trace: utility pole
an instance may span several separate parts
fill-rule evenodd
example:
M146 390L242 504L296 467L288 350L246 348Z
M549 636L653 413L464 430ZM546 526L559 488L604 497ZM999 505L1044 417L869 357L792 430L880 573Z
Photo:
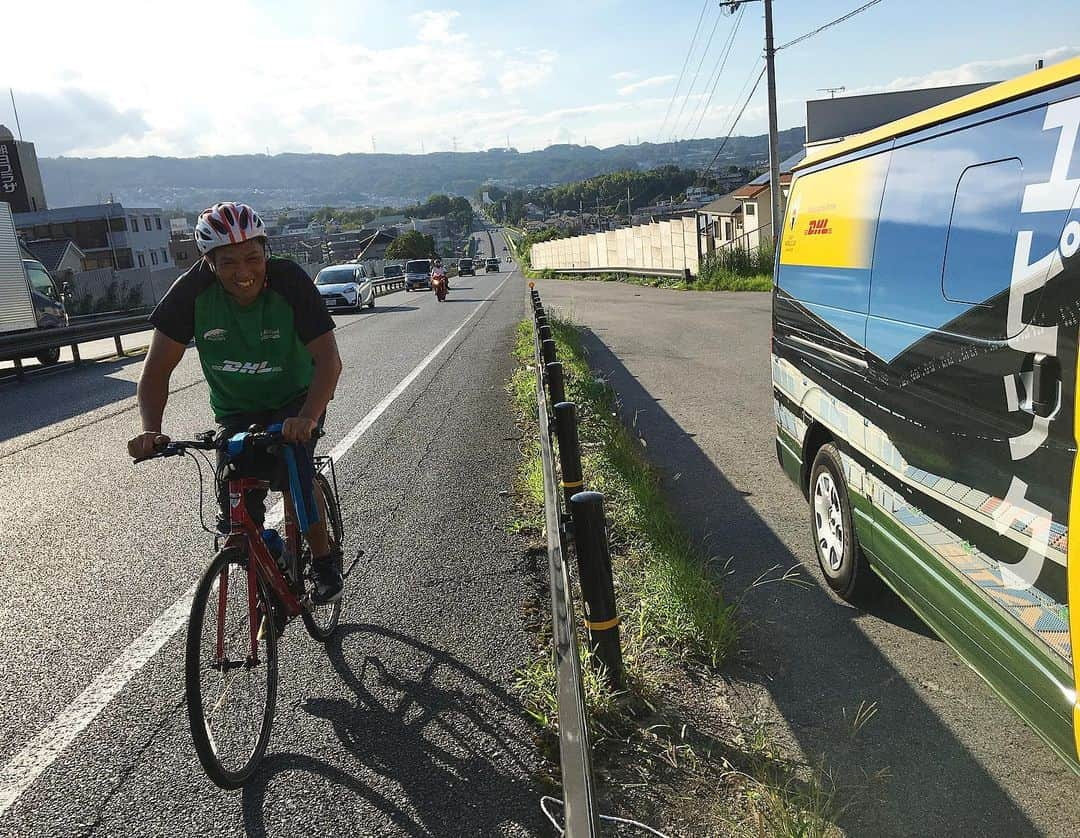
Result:
M631 197L630 188L628 184L627 189L627 203L628 221L628 225L632 225L632 218Z
M600 199L599 194L597 194L597 228L599 233L602 229L601 222Z
M779 164L775 68L775 54L773 34L772 0L763 0L765 12L765 54L767 73L769 133L770 185L771 200L771 230L774 241L778 238L778 232L782 223L782 190L780 185ZM720 7L734 13L742 3L757 0L720 0Z

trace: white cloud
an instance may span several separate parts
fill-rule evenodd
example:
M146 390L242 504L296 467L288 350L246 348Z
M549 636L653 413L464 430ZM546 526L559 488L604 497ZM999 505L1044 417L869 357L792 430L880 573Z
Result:
M460 13L456 11L432 11L428 10L410 16L410 21L418 28L417 39L423 42L441 44L462 42L466 38L463 34L451 32L451 26L456 19L460 17Z
M1040 59L1049 65L1080 55L1080 49L1073 47L1058 47L1038 53L1033 53L999 59L974 61L949 68L938 69L922 75L899 77L884 85L874 85L847 91L844 95L855 95L867 93L917 89L984 82L1002 81L1021 75L1034 69L1035 62Z
M637 74L635 72L627 71L622 71L611 74L610 79L617 81L626 81L630 79L635 78Z
M534 52L519 52L514 55L501 60L501 71L498 78L500 88L505 93L511 93L527 88L537 86L552 74L557 55L548 49Z
M374 133L379 151L417 151L422 137L429 151L451 142L445 127L448 112L460 113L499 88L499 79L485 52L469 42L457 12L425 12L415 16L411 39L387 46L331 28L287 31L258 10L254 0L232 0L218 11L220 26L208 29L190 16L175 16L164 6L117 0L116 20L111 22L107 42L124 48L100 50L101 16L84 4L71 5L63 25L51 33L54 60L41 64L29 39L16 39L5 48L4 65L17 99L26 100L23 134L36 142L40 156L176 155L227 154L314 150L327 153L369 151ZM521 86L544 77L555 53L526 53L510 68L523 75L512 83ZM46 14L22 3L12 10L19 31L40 31ZM168 32L167 40L147 38L146 32ZM535 64L526 78L521 62Z
M621 87L617 91L618 95L623 96L627 96L640 90L665 85L677 77L673 74L650 77Z

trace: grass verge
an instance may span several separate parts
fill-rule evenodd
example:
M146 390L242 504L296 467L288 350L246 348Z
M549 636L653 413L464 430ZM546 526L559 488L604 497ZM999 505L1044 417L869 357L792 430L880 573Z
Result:
M715 708L727 705L718 671L738 640L738 603L726 599L719 583L724 571L704 558L665 502L659 477L643 458L638 443L620 422L616 394L589 366L579 330L566 320L550 319L565 375L567 398L577 405L586 486L604 493L626 671L626 688L616 694L596 675L586 653L586 701L593 733L595 766L603 788L603 811L648 822L669 835L731 835L815 838L841 834L834 824L842 809L828 770L787 760L772 744L768 725L751 716L733 718ZM543 490L537 436L531 320L520 323L516 351L518 363L508 388L526 440L516 490L519 513L513 529L541 538L543 523ZM534 721L552 775L557 773L558 710L548 619L540 621L536 658L518 673L516 688Z

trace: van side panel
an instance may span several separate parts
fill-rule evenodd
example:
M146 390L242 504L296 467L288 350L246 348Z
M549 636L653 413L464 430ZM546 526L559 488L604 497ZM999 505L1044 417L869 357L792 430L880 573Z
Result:
M945 639L1078 771L1074 718L1076 695L1070 625L1080 626L1080 547L1069 557L1071 497L1080 494L1073 477L1080 428L1074 428L1080 288L1080 217L1069 218L1080 191L1075 153L1080 135L1080 98L1076 86L1014 103L995 120L939 126L937 133L891 142L858 160L834 162L829 170L811 168L794 180L774 294L773 382L781 457L805 459L803 435L812 424L828 428L843 452L859 534L877 571ZM878 206L860 223L834 227L806 219L808 206L845 216L845 170L861 185L875 157L883 184ZM1035 416L1032 393L1035 364L1059 380L1061 397L1049 416ZM827 173L839 198L814 200L813 179ZM865 309L861 308L863 277L851 272L845 292L833 293L846 272L862 268L870 278ZM840 234L858 239L815 248L806 238Z

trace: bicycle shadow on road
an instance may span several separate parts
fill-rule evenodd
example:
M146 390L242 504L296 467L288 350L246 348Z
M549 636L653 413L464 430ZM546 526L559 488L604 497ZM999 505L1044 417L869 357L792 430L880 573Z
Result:
M747 592L740 613L746 625L740 639L740 660L729 663L723 676L734 686L767 691L803 751L812 760L821 754L843 787L870 789L869 775L883 767L890 771L883 787L859 794L862 799L843 813L840 823L850 836L971 835L1009 837L1038 832L1018 806L858 626L862 611L840 604L825 592L817 566L801 565L802 575L818 582L809 588L776 583ZM662 473L666 496L706 555L733 557L723 584L728 596L738 596L769 568L787 569L801 562L741 492L592 330L582 329L582 341L594 371L606 378L618 393L623 419L647 440L646 456ZM890 593L872 613L923 638L935 636L908 607ZM874 701L878 713L853 737L851 718ZM792 486L790 503L806 503ZM776 462L772 450L760 454ZM1018 744L1017 759L1025 759Z
M541 829L540 794L530 778L535 770L534 745L520 733L528 724L517 700L503 688L446 651L382 626L354 624L340 627L326 648L332 664L353 695L347 698L308 699L302 707L309 714L329 721L356 770L347 770L307 755L279 754L265 760L260 772L244 791L243 808L247 835L267 836L264 814L267 789L275 774L302 771L320 775L357 800L335 799L335 809L366 808L374 819L380 813L403 835L503 835L514 827L534 834Z

